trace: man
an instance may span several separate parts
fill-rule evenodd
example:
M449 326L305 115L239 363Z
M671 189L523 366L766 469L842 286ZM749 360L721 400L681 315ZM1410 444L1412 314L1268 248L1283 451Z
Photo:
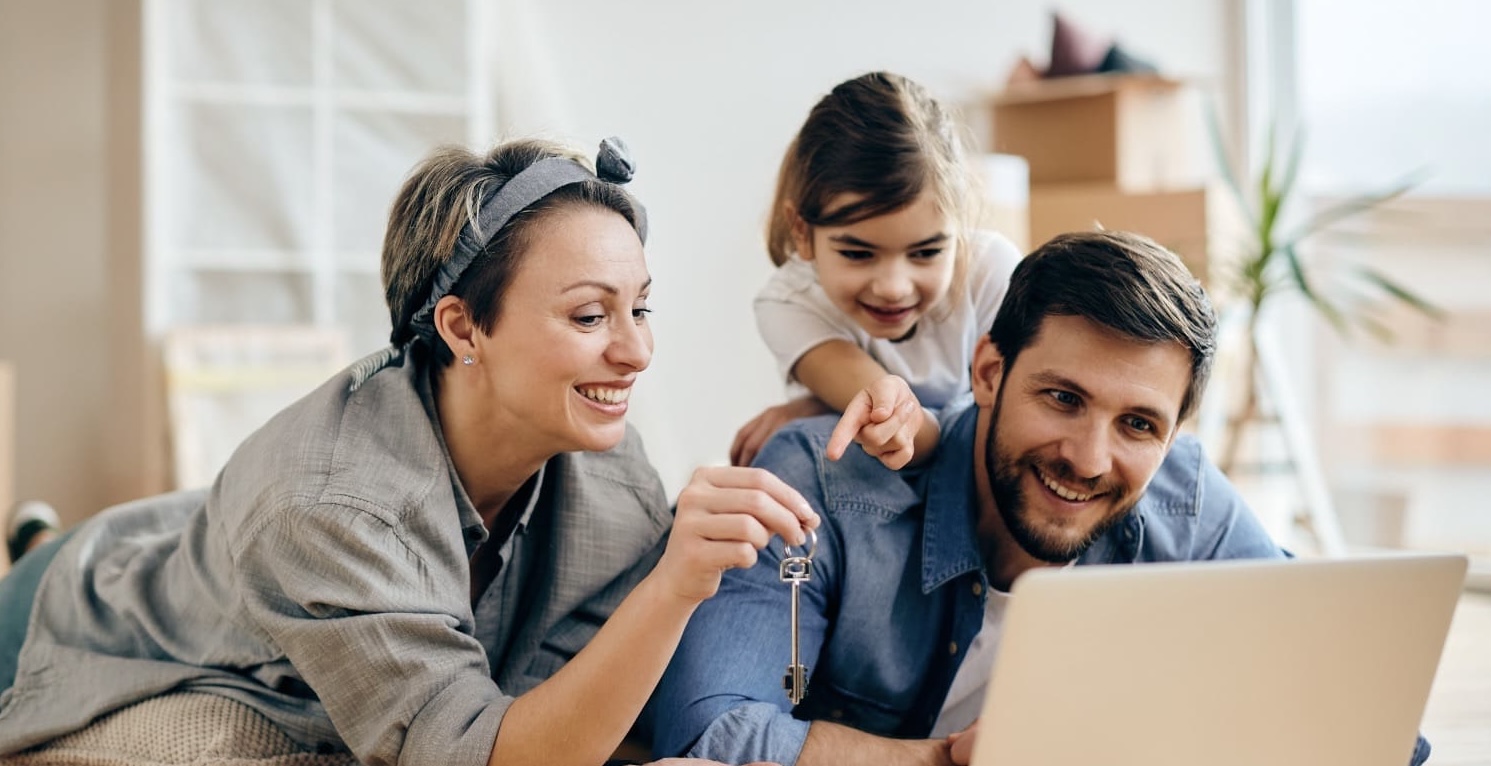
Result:
M1204 291L1175 256L1146 238L1114 231L1059 235L1020 262L989 335L979 341L973 364L973 406L944 412L942 445L921 472L899 476L856 448L837 461L826 458L834 420L821 418L794 423L768 443L756 461L800 491L823 517L810 580L801 586L800 651L812 674L806 698L793 709L781 685L790 649L789 586L779 580L776 545L768 549L754 568L727 572L719 594L698 609L654 700L654 751L659 755L686 754L734 763L758 760L789 764L967 763L973 736L961 736L980 711L1011 583L1033 567L1285 556L1191 436L1178 436L1179 425L1195 409L1209 375L1215 346L1215 316ZM1413 763L1428 757L1421 739Z

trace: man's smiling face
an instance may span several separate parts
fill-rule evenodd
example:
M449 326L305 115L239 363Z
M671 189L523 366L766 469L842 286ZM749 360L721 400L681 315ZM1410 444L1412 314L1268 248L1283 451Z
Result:
M1191 375L1191 357L1180 343L1144 343L1125 337L1082 317L1048 316L1030 345L1020 352L1008 370L993 343L981 341L974 363L976 400L984 411L980 425L983 435L975 455L982 467L980 537L986 556L1013 551L1012 541L1031 561L1057 565L1074 559L1133 508L1167 454L1176 432L1178 415Z

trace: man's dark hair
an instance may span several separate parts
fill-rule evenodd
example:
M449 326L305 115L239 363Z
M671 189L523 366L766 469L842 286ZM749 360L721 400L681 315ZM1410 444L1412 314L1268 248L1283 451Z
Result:
M1175 254L1144 236L1118 231L1071 232L1056 236L1025 257L1012 274L1010 286L988 335L1010 369L1019 353L1033 342L1047 316L1078 316L1140 342L1178 342L1191 353L1191 379L1178 415L1182 421L1194 411L1209 377L1216 348L1216 317L1210 302L1200 284Z

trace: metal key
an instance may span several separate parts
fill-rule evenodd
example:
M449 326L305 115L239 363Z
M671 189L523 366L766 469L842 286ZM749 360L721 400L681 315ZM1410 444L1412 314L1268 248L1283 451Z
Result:
M784 544L784 554L779 567L779 579L791 586L791 655L789 665L782 681L791 704L796 705L805 697L808 674L807 668L800 662L799 633L799 598L801 584L811 579L812 567L812 558L816 550L817 538L814 530L806 530L811 544L804 555L794 555L792 546Z

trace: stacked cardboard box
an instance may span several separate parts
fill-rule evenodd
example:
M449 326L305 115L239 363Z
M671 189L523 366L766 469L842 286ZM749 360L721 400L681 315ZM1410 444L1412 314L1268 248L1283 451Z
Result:
M1030 164L1029 239L1034 246L1061 232L1098 228L1133 231L1150 237L1178 253L1198 277L1205 279L1207 252L1216 195L1208 190L1195 136L1199 125L1194 102L1182 82L1151 75L1091 75L1037 81L1014 86L994 98L992 120L994 151L1024 156Z

